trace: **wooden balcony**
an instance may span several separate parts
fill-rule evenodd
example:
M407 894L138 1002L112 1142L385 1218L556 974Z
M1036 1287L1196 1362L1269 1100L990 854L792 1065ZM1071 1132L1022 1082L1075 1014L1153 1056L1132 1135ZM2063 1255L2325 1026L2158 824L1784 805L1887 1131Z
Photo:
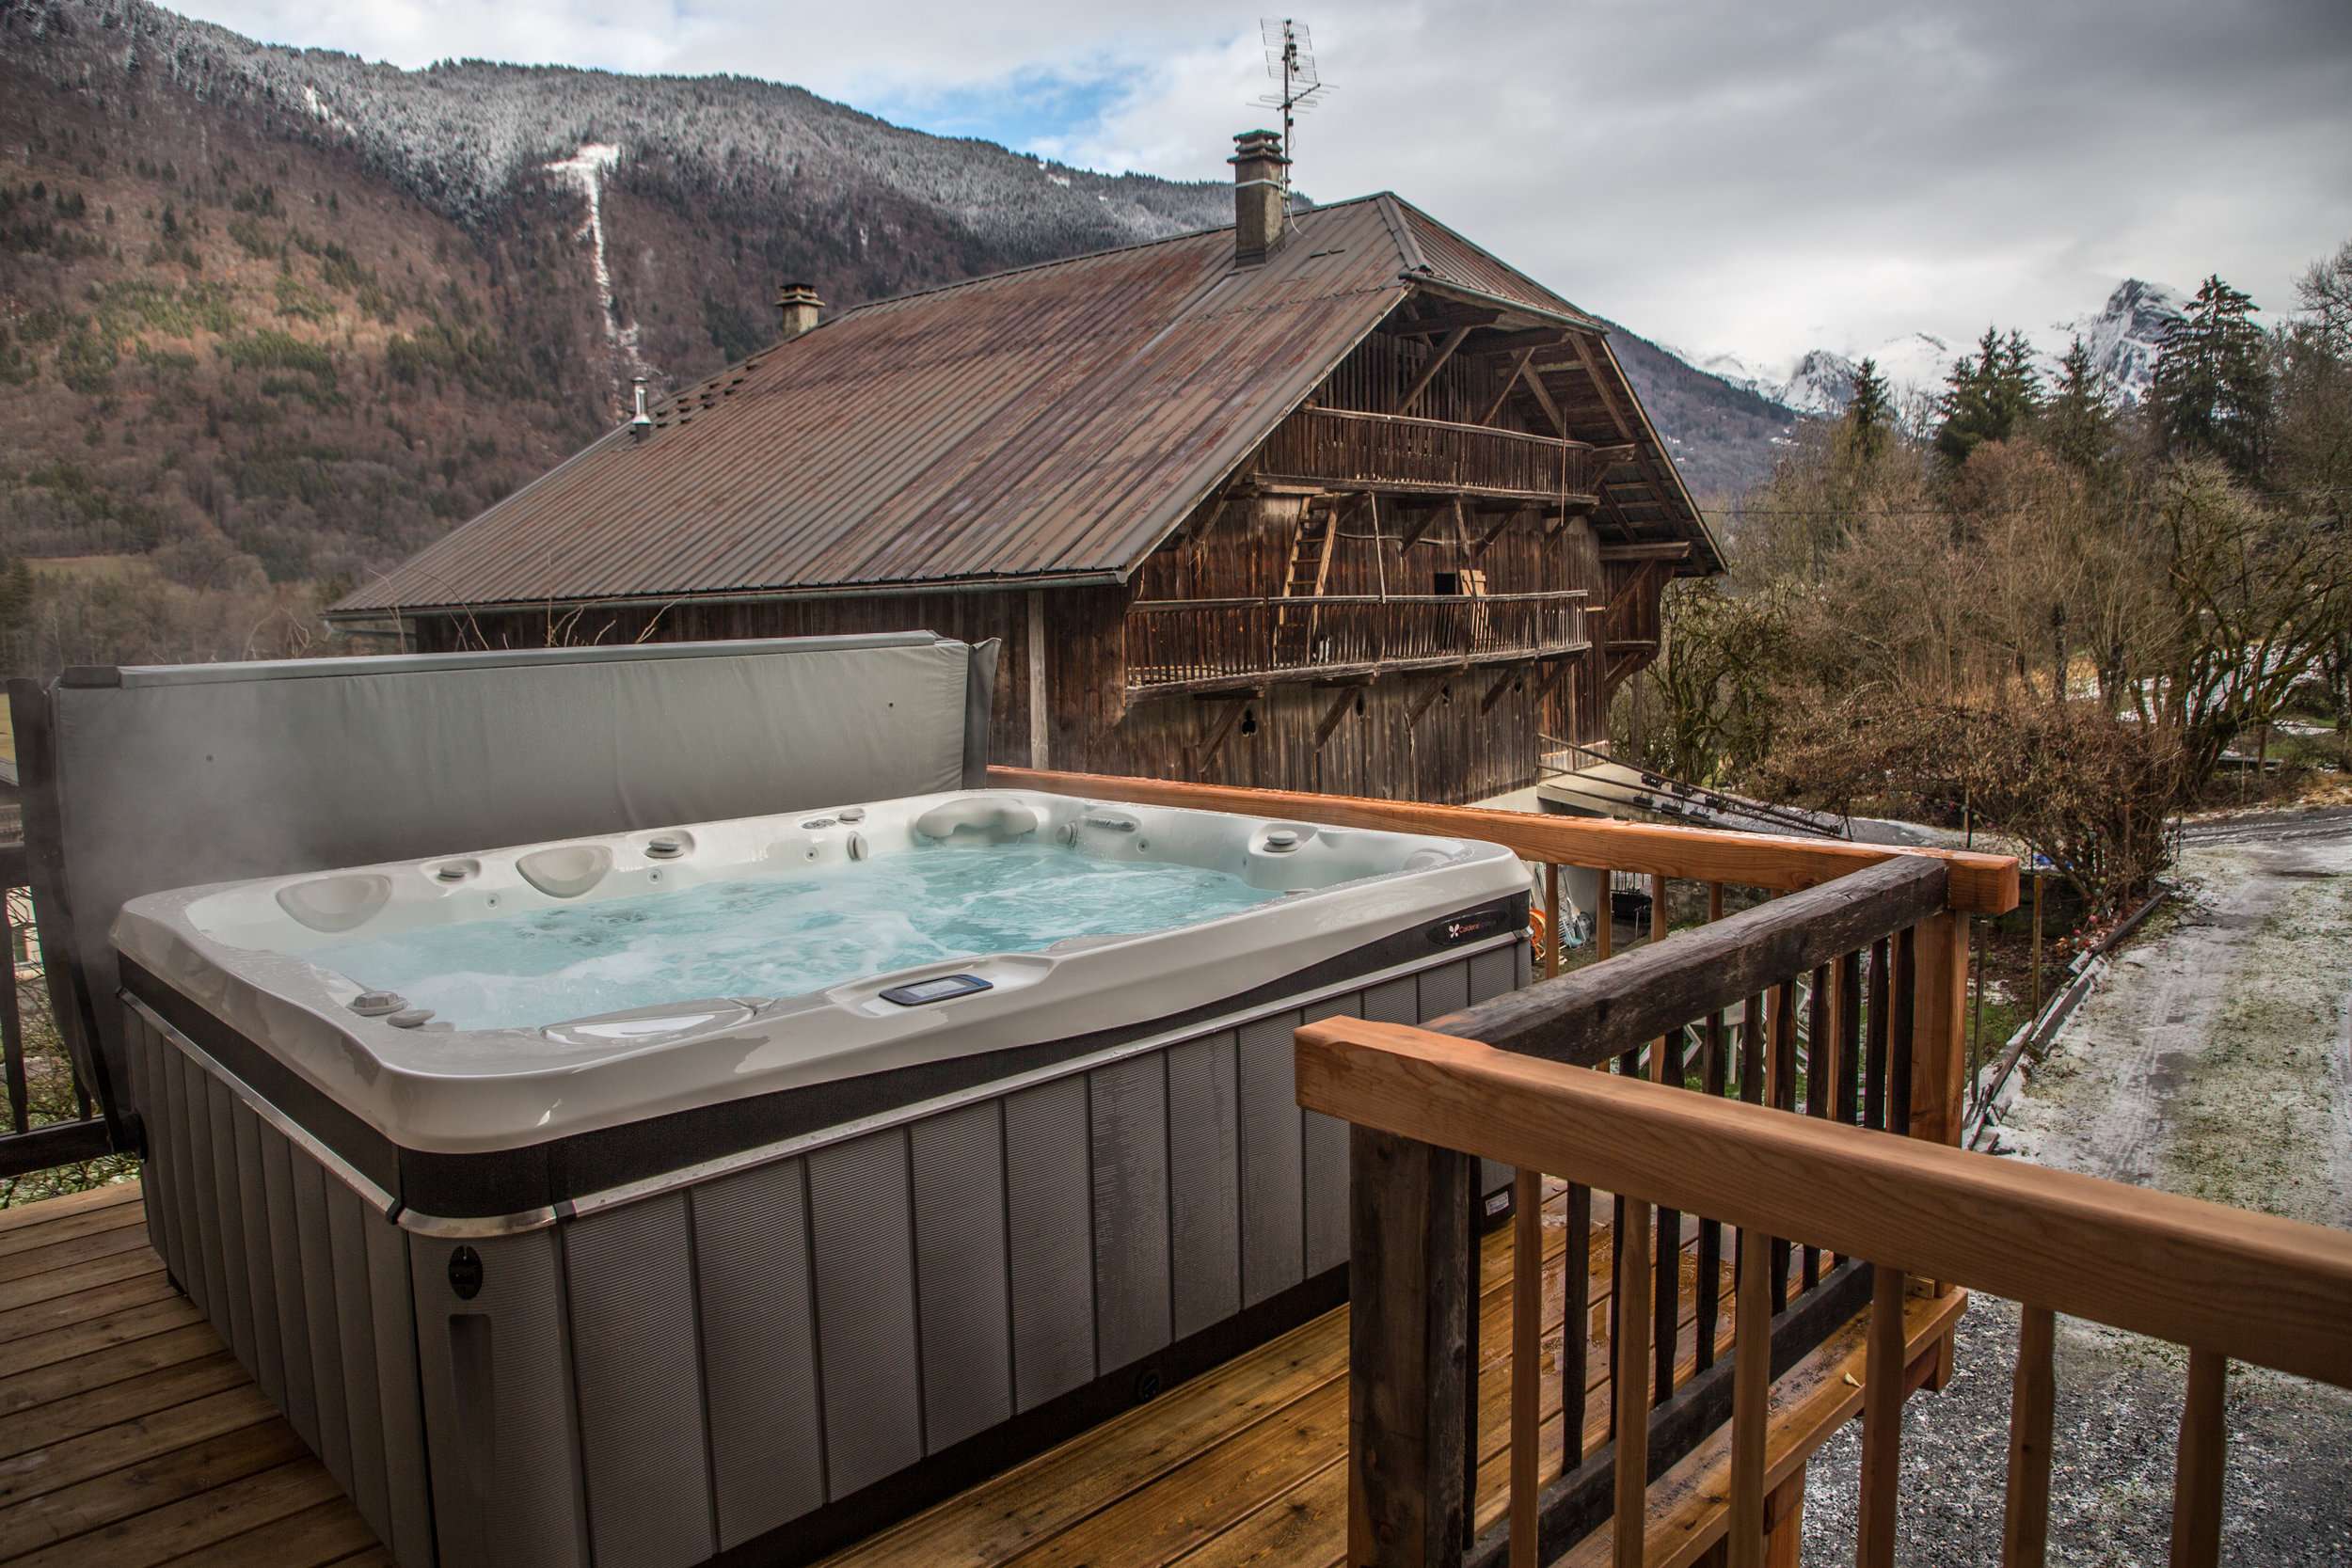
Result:
M1601 472L1617 454L1584 444L1491 427L1319 407L1295 411L1281 423L1261 450L1257 472L1263 481L1400 494L1461 495L1512 500L1594 504Z
M1347 679L1381 673L1453 668L1562 657L1585 650L1583 592L1465 596L1318 596L1140 602L1125 617L1125 686L1130 698L1247 688L1273 683Z

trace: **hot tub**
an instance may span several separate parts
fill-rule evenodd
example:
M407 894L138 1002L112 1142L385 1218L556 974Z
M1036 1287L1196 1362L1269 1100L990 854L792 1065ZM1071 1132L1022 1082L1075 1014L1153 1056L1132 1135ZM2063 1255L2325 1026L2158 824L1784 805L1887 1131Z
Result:
M1290 1031L1336 1012L1417 1022L1527 983L1526 880L1497 846L1025 793L961 791L151 894L126 903L114 926L160 1243L172 1269L404 1563L640 1564L809 1560L1343 1300L1346 1259L1345 1128L1295 1105Z

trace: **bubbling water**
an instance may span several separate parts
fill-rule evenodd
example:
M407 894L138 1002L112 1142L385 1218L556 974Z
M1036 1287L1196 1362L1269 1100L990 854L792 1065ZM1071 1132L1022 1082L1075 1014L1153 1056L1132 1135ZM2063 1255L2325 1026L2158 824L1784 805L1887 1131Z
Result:
M917 849L862 862L740 876L693 888L317 943L295 954L371 989L395 990L460 1029L534 1026L607 1012L724 996L792 997L864 975L990 953L1038 951L1069 938L1150 932L1215 919L1280 896L1224 873L1184 865L1100 860L1057 845L1017 845L985 849Z

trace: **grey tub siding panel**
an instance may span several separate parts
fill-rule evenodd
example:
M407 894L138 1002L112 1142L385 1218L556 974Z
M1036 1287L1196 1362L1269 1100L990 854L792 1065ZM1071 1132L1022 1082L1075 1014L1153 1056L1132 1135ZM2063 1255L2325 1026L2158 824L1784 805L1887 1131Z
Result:
M1092 1070L1089 1085L1098 1361L1102 1372L1126 1366L1165 1348L1171 1339L1168 1104L1165 1053L1154 1052Z
M716 1551L695 1328L694 1277L686 1193L675 1192L579 1218L565 1229L564 1260L572 1320L573 1354L592 1554L595 1562L644 1568L682 1568Z
M1414 1022L1423 1022L1467 1007L1470 1001L1471 961L1468 958L1422 972L1418 976L1420 1015Z
M276 1129L263 1124L261 1130L261 1152L272 1244L273 1280L280 1341L280 1357L286 1393L284 1410L292 1425L315 1453L322 1451L305 1292L298 1217L295 1205L294 1162L309 1162Z
M1310 1277L1346 1263L1349 1258L1349 1135L1346 1122L1300 1109L1305 1208L1305 1270ZM1417 1018L1391 1016L1398 1007L1409 1009L1416 1005L1415 979L1409 976L1361 992L1331 999L1304 1009L1302 1024L1336 1016L1359 1016L1390 1022L1415 1022Z
M151 1056L149 1097L144 1102L149 1140L148 1156L142 1169L143 1181L152 1185L161 1227L152 1234L174 1278L200 1307L201 1296L189 1273L184 1216L187 1196L180 1169L180 1156L184 1148L183 1107L178 1092L177 1052L161 1048L150 1031L148 1035Z
M1086 1077L1074 1075L1014 1093L1004 1100L1016 1409L1024 1412L1096 1376L1093 1337L1089 1144Z
M812 1308L803 1164L797 1158L727 1177L691 1192L707 1417L720 1547L725 1550L811 1511L826 1501Z
M1172 1334L1180 1339L1239 1311L1242 1287L1239 1180L1239 1117L1235 1034L1231 1031L1170 1047L1166 1053Z
M347 1494L353 1493L352 1462L339 1315L335 1263L326 1190L333 1180L307 1154L291 1162L314 1395L318 1419L318 1441L313 1449Z
M403 1231L372 1214L364 1227L383 1438L390 1534L379 1537L400 1563L428 1568L433 1560L431 1513L415 1340L414 1295L409 1275L409 1255Z
M241 1203L232 1106L236 1100L225 1084L206 1073L203 1078L210 1108L209 1144L215 1196L228 1314L227 1335L240 1365L259 1378L244 1231L244 1211Z
M913 1123L910 1131L926 1449L931 1454L1009 1418L1013 1412L1002 1105L991 1100Z
M353 1481L347 1490L379 1540L390 1540L389 1495L386 1476L384 1432L374 1349L375 1327L365 1229L382 1221L341 1180L326 1182L327 1211L334 1263L336 1318L339 1329Z
M183 1062L183 1071L190 1187L199 1254L199 1272L204 1283L199 1304L226 1344L233 1346L221 1239L222 1217L212 1149L209 1075L193 1063Z
M1252 1307L1304 1278L1302 1115L1296 1103L1293 1035L1299 1015L1289 1012L1243 1025L1236 1034L1240 1123L1240 1187L1243 1301Z
M252 1319L256 1358L256 1379L267 1398L281 1411L287 1408L274 1260L274 1239L270 1225L261 1148L262 1120L242 1099L232 1099L233 1132L247 1270L247 1293Z
M195 1181L194 1119L201 1097L191 1102L187 1092L192 1079L201 1083L199 1071L175 1050L167 1053L165 1083L172 1141L167 1150L182 1251L180 1280L198 1308L211 1316L211 1281L204 1268L204 1230Z
M141 1200L149 1240L177 1278L176 1217L170 1213L170 1189L158 1150L170 1136L161 1082L160 1041L135 1013L128 1016L128 1056L132 1076L133 1103L142 1109L148 1128L148 1148L140 1163Z
M1521 970L1528 962L1528 945L1523 942L1506 948L1476 955L1470 959L1469 1004L1474 1006L1522 986Z
M914 1463L924 1455L914 1291L913 1235L906 1131L895 1128L813 1151L806 1158L829 1498L837 1500Z
M439 1568L584 1568L588 1562L569 1363L564 1340L565 1311L558 1230L546 1229L471 1242L482 1260L482 1287L470 1301L458 1298L449 1281L451 1241L407 1236Z

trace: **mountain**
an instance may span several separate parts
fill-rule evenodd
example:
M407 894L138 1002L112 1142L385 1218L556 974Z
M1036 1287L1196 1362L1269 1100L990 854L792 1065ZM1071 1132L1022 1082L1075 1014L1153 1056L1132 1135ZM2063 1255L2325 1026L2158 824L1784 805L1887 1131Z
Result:
M1940 394L1955 359L1975 350L1973 342L1957 342L1924 331L1891 338L1846 355L1820 348L1807 352L1783 373L1756 369L1732 355L1675 352L1688 365L1809 417L1836 417L1851 398L1852 374L1859 360L1868 356L1898 397L1931 398ZM2148 388L2165 332L2184 312L2190 300L2176 289L2137 279L2126 279L2113 292L2102 309L2028 335L2035 348L2034 362L2046 386L2058 376L2060 361L2075 337L2082 338L2094 366L2124 404L2136 403Z
M908 131L788 86L734 77L670 78L466 61L409 71L332 52L271 47L136 0L0 0L0 415L9 429L0 477L0 660L13 669L301 652L315 641L317 600L418 547L559 462L621 416L636 375L661 387L698 380L772 339L777 285L806 282L834 309L1030 262L1230 222L1230 187L1073 169L981 142ZM1719 496L1762 477L1795 416L1620 330L1613 341L1695 491Z

